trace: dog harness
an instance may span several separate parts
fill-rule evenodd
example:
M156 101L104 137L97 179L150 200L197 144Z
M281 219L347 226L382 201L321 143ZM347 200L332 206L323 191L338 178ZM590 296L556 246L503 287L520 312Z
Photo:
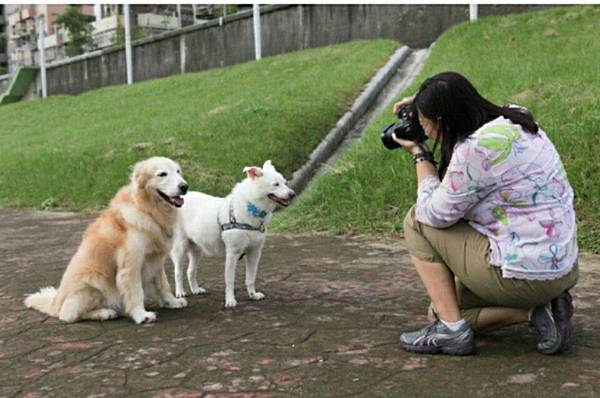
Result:
M251 231L258 231L262 233L265 233L264 221L261 221L260 225L257 227L248 224L242 223L238 223L236 219L234 214L233 203L234 202L230 201L229 208L229 222L222 225L218 219L220 226L221 231L225 231L235 229L239 229ZM249 205L253 206L253 207L258 210L254 205L250 204ZM265 215L266 217L266 212L262 211Z

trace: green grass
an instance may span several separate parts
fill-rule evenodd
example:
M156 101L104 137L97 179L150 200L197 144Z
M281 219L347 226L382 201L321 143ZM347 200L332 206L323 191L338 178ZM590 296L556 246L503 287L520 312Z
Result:
M476 22L457 25L443 34L433 48L430 58L412 86L401 96L413 94L426 77L447 70L455 70L467 76L484 96L496 103L515 102L528 107L556 145L576 194L575 203L578 220L580 246L585 250L600 253L600 168L598 158L600 151L600 39L600 6L579 6L553 9L542 12L501 17L483 18ZM378 140L381 128L395 120L389 108L369 127L365 136L351 148L290 209L276 218L276 229L292 231L309 230L339 233L388 234L401 231L404 214L416 199L414 166L405 151L387 151Z
M328 132L365 84L399 46L396 41L380 40L355 42L266 58L261 61L123 86L109 87L74 96L57 96L0 107L0 171L0 206L89 210L104 207L120 186L127 183L131 165L137 161L155 155L167 156L179 161L192 189L225 196L243 176L242 169L248 165L260 165L269 158L288 177L306 161L310 152Z

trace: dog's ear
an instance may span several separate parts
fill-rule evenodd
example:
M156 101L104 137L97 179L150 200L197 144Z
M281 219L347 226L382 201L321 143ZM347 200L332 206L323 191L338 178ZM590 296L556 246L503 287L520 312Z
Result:
M271 160L267 160L263 165L263 169L266 170L274 170L274 166L272 164Z
M148 161L140 161L133 166L133 172L131 178L132 183L139 189L144 189L147 183L152 176L150 171L148 167Z
M246 173L247 177L253 179L257 178L263 175L263 170L259 167L253 166L251 167L245 167L243 170L244 173Z

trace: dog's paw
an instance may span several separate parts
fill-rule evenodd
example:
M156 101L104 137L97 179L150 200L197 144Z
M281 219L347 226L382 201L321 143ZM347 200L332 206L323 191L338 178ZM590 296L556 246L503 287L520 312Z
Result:
M208 291L207 290L201 287L197 286L191 288L191 293L195 295L204 294Z
M102 321L115 319L118 317L118 313L115 310L111 309L100 309L98 315L98 319Z
M145 323L150 323L156 321L156 313L148 311L142 310L134 312L131 316L134 321L134 322L138 324Z
M166 301L164 306L165 308L176 309L187 307L188 304L186 299L184 298L173 298L172 300Z
M175 297L179 298L186 297L187 295L185 291L183 290L176 290Z
M226 308L233 308L237 306L237 302L235 298L226 298L225 305Z
M252 292L254 293L249 293L249 295L250 299L255 300L261 300L265 298L265 295L261 292Z

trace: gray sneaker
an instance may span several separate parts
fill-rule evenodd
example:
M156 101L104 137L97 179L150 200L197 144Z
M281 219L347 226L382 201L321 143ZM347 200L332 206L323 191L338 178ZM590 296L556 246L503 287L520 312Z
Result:
M562 328L558 326L554 318L551 304L549 302L548 304L535 307L531 315L530 323L541 335L541 339L537 344L538 351L544 354L549 355L557 354L565 350L567 344L565 333Z
M573 316L574 309L572 303L572 297L567 290L559 296L551 301L553 316L558 329L562 331L564 338L563 350L568 350L573 346L575 339L575 328L571 321L571 317Z
M404 333L400 336L400 344L406 350L411 352L432 354L439 353L454 355L468 355L474 353L475 349L474 334L469 324L467 323L457 331L453 332L448 328L438 319L430 325L420 330L414 332Z

